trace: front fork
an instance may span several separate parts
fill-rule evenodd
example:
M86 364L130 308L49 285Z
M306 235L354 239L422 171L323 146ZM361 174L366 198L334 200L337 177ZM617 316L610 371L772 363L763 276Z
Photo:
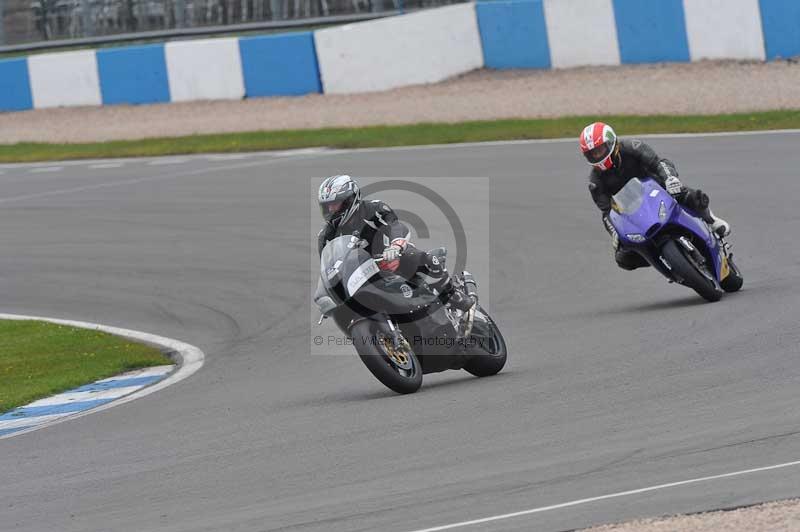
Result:
M469 338L474 321L474 317L477 306L478 299L477 284L472 274L466 270L456 277L458 283L455 289L460 289L468 297L472 297L476 303L470 309L454 322L455 327L458 333L461 338Z
M717 272L711 272L710 267L714 267L713 261L710 266L708 261L701 251L685 236L681 236L675 241L689 253L696 268L701 274L716 285L719 286L719 282L714 274ZM720 254L720 280L725 279L729 275L728 259L731 247L727 242L724 242L722 238L716 237L718 241L718 245ZM684 280L677 278L671 266L661 254L659 254L659 259L662 265L668 270L671 277L670 282L677 282L682 284ZM659 248L663 245L662 243Z
M361 317L350 321L347 328L347 333L350 334L354 325L362 321L371 319L380 325L380 327L383 331L392 341L393 346L395 349L399 349L403 348L405 341L401 331L389 316L385 315L377 315L373 317Z

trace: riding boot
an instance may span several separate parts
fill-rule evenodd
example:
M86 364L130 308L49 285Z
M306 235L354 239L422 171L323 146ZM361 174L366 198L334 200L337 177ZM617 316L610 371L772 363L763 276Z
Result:
M708 195L699 190L695 190L687 189L686 199L685 202L688 207L696 211L699 216L710 226L712 231L720 237L725 237L729 235L731 231L731 227L729 223L723 219L715 216L709 207L710 201Z
M438 292L440 300L444 303L449 303L451 307L467 312L476 304L477 300L472 294L465 294L456 288L446 268L446 249L442 248L438 248L427 253L423 262L424 266L421 272L427 278L429 286Z
M708 212L712 221L710 225L713 232L717 234L720 237L726 237L730 235L731 231L731 227L729 223L725 220L721 218L714 215L713 213L709 208Z

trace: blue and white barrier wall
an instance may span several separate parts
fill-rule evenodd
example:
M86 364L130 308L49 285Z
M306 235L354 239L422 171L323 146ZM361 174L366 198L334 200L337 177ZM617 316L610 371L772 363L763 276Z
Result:
M161 44L69 52L49 53L0 61L0 111L11 111L68 106L160 103L215 99L237 99L268 96L290 96L322 92L312 32L301 32L257 37L208 39L171 42Z
M63 106L158 103L210 99L235 99L270 96L293 96L311 93L348 93L384 90L412 84L431 83L478 68L564 68L586 65L696 61L704 59L766 60L800 55L800 0L492 0L469 4L461 4L395 17L307 32L240 38L226 38L171 42L155 45L43 54L0 61L0 112Z
M800 55L800 0L496 0L476 4L485 58L485 66L491 68L565 68L574 66L730 59L761 60Z

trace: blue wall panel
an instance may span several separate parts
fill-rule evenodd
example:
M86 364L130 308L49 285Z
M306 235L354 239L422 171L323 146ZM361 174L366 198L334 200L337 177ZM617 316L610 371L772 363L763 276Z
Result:
M322 92L321 83L312 32L302 32L276 35L241 38L239 42L245 86L245 97L290 96Z
M0 60L0 111L17 111L30 109L33 107L27 62L27 59L18 59Z
M777 57L787 58L800 55L800 0L760 0L762 24L765 42L766 59L773 59Z
M614 10L617 28L621 61L625 63L639 63L689 61L690 57L685 22L685 18L682 0L613 0Z
M170 102L170 96L164 49L162 44L153 45L104 49L96 52L103 105L116 104L136 104Z
M479 2L476 7L483 49L485 66L489 68L503 69L514 68L550 68L551 64L549 47L542 0L524 0L522 1L509 1Z

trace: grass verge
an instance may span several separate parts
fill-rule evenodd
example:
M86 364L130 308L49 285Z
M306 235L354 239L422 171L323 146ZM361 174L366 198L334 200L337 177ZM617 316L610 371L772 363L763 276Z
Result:
M641 116L616 116L594 117L580 116L549 119L478 121L448 124L440 123L427 123L410 125L248 132L77 144L20 143L0 145L0 162L26 162L94 158L105 158L210 153L224 153L317 147L354 148L399 146L506 140L537 139L576 137L585 125L598 119L612 123L617 131L626 136L651 133L692 133L786 129L800 128L800 111L771 111L745 114L669 116L665 115Z
M0 320L0 413L36 400L133 369L173 363L157 349L102 332L35 321Z

